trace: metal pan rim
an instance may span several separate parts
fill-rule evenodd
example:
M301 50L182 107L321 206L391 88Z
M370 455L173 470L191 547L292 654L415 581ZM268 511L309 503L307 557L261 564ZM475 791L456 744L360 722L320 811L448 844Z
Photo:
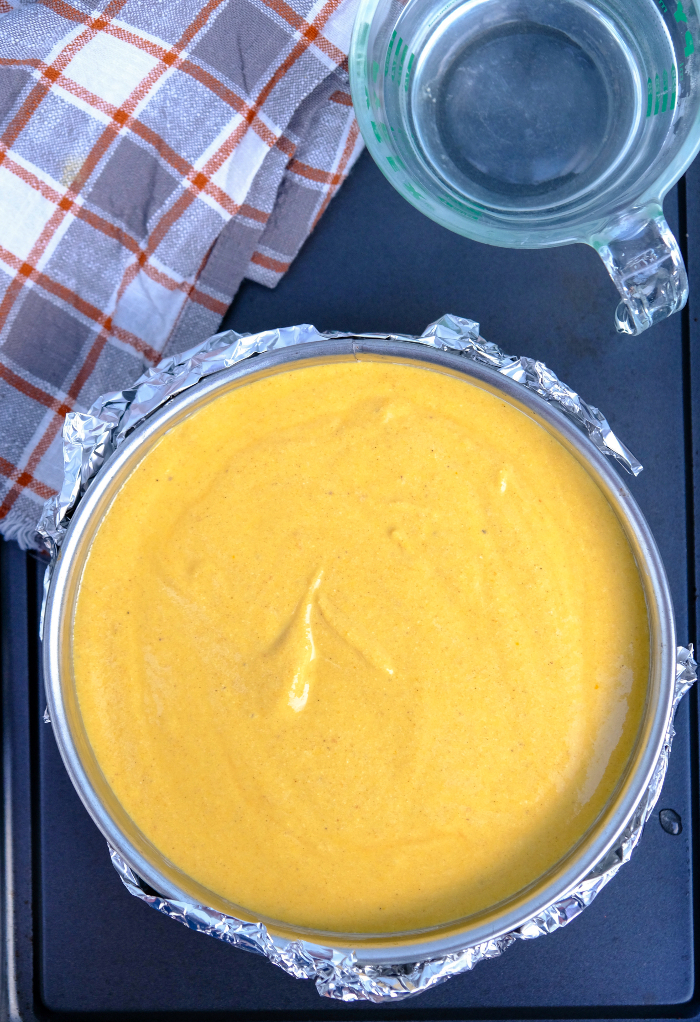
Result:
M646 713L627 773L607 807L578 845L545 876L514 898L479 915L421 932L401 934L341 934L307 930L271 920L261 919L275 939L296 940L332 949L354 949L359 962L377 965L419 961L451 953L496 938L525 924L576 886L618 842L645 793L662 749L671 718L675 679L676 645L673 609L666 576L656 544L641 511L614 467L558 408L491 368L455 354L406 341L385 340L348 335L259 355L212 374L162 405L125 440L88 488L71 521L53 574L47 600L43 647L43 662L48 708L61 755L78 794L104 837L149 885L168 898L200 904L255 923L258 919L187 879L152 846L155 856L144 853L145 844L126 834L113 806L107 807L98 782L70 713L70 686L65 661L70 632L73 599L91 538L118 488L156 437L239 380L250 383L267 374L330 360L381 359L448 372L501 394L549 431L581 462L598 484L618 516L636 558L647 600L651 637L651 665Z

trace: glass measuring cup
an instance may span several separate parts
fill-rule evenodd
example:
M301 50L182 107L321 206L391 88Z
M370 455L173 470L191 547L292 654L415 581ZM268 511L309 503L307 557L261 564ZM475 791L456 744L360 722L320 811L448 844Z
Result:
M700 21L690 0L360 0L350 54L352 99L365 142L386 178L417 208L442 225L475 240L506 247L537 248L580 242L594 246L622 296L614 318L619 332L636 335L684 306L689 290L681 253L664 217L661 202L700 149L700 86L695 49L700 47Z

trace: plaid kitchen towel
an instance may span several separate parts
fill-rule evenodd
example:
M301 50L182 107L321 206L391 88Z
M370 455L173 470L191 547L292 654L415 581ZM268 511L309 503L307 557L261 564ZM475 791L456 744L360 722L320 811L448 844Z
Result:
M0 532L26 547L35 543L34 528L44 500L58 489L62 472L60 430L67 411L86 409L101 392L124 388L167 350L178 351L214 332L244 277L273 287L284 273L362 149L348 90L347 56L356 0L44 0L34 3L0 0Z

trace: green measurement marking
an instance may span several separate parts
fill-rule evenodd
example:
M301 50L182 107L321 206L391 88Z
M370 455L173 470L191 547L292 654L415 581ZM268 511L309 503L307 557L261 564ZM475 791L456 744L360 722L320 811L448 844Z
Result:
M398 79L400 83L402 77L403 71L404 62L407 54L407 44L405 44L401 55L399 67L398 72Z
M372 79L374 83L376 83L379 71L379 63L376 61L374 61L372 67Z
M405 167L401 160L399 156L387 156L387 161L394 171L397 172L401 169L405 171Z
M379 143L382 143L382 137L378 128L375 122L371 120L371 124L375 137Z
M423 196L408 182L405 182L405 187L407 191L417 199L422 200Z
M401 37L400 37L394 51L394 56L392 64L391 76L391 80L394 81L395 80L395 76L397 64L401 51L403 41Z
M389 47L387 51L386 59L385 64L385 69L384 73L386 78L388 73L390 58L397 32L398 31L394 30L391 39Z
M669 102L669 74L666 68L655 75L655 81L653 85L650 77L647 81L647 106L646 117L652 116L652 97L654 98L653 115L675 110L677 95L677 72L674 64L671 69L670 106ZM683 73L683 66L680 64L681 78Z
M438 196L438 200L444 205L463 214L469 218L475 220L480 219L483 213L483 211L470 206L457 200L451 201L441 196Z
M678 4L674 13L674 20L678 23L688 23L687 13L685 12L682 0L678 0ZM686 57L690 56L694 51L694 43L692 33L689 31L685 31L685 48L684 52Z
M405 82L405 91L408 92L409 86L410 77L415 54L414 56L413 52L410 56L407 68Z

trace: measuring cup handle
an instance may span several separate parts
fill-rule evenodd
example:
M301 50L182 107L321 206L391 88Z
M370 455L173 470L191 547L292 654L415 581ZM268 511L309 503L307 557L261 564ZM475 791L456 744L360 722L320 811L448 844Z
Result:
M642 208L633 209L608 223L590 242L602 258L622 298L614 314L617 332L633 335L638 335L651 326L683 308L688 298L688 286L687 275L679 247L664 217L660 203L654 203Z

